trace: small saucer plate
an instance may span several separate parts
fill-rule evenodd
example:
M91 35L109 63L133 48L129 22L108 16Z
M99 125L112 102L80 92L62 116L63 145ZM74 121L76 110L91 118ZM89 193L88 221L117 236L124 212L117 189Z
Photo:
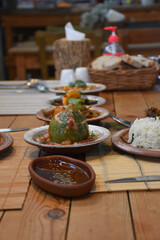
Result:
M100 106L106 103L106 99L105 98L94 95L86 95L87 100L93 101L97 102L93 104L89 104L89 106ZM55 106L54 102L56 102L54 101L62 97L58 96L54 96L53 98L48 100L47 104L54 106Z
M121 138L123 137L124 139L127 135L128 137L129 129L130 128L127 128L123 129L119 131L112 136L112 143L118 148L122 150L131 154L139 155L144 156L151 157L160 158L160 149L148 149L135 147L130 144L125 143Z
M92 167L87 163L77 159L61 155L55 155L53 156L40 157L31 161L28 167L31 176L36 185L40 187L42 189L46 191L57 195L63 197L78 197L87 194L91 189L92 188L95 181L95 173ZM63 170L62 168L64 167L64 169L70 171L74 171L75 176L77 171L79 178L81 174L85 174L86 178L84 182L83 177L80 182L78 182L75 184L65 184L62 180L60 184L57 180L56 182L52 179L56 179L56 175L54 175L54 168L53 170L45 169L44 166L49 165L47 164L54 166L56 163L56 168L59 167ZM69 176L64 176L64 172L59 171L58 174L58 178L62 177L63 180ZM40 173L40 171L35 170L41 167L43 175L43 177Z
M91 109L96 111L100 113L100 115L96 117L92 118L88 118L87 121L90 125L92 122L92 124L104 119L108 117L110 113L107 109L100 107L98 107L92 106ZM51 106L53 107L45 108L41 110L36 113L36 117L40 120L47 122L45 123L50 123L51 119L47 117L44 115L44 111L46 112L51 110L55 108L55 106Z
M10 147L12 146L13 142L13 138L9 135L5 133L0 133L0 153L5 151Z
M36 141L37 137L40 136L41 136L48 132L48 125L40 127L36 128L35 128L29 131L24 134L24 140L28 143L35 146L39 147L42 150L51 154L77 154L88 151L100 143L104 141L110 136L110 132L108 129L94 125L89 125L89 130L90 134L92 134L96 135L96 139L90 142L77 143L69 145L63 145L59 144L55 145L49 145L40 143Z
M91 94L100 92L105 90L106 88L106 86L104 84L88 83L87 84L88 87L93 86L94 86L94 88L90 90L87 90L79 91L83 94ZM53 87L49 89L51 93L52 92L53 92L57 94L64 94L67 92L60 89L62 89L66 86L65 85L61 85L57 87L54 87L53 89Z

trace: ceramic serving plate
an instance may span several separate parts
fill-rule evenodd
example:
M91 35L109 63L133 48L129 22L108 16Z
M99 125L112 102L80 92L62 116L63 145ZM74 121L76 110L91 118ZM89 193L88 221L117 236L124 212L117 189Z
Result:
M126 128L126 129L121 130L116 133L112 136L112 141L115 146L120 149L131 154L139 155L143 156L154 157L159 158L160 156L160 149L149 149L139 148L135 147L130 144L125 143L121 138L121 137L125 138L127 135L128 137L129 129L130 128Z
M33 129L29 131L24 134L24 140L28 143L32 145L34 145L38 147L42 150L49 153L54 154L76 154L88 151L95 146L104 141L110 136L110 133L108 129L101 127L93 125L89 125L89 130L90 134L95 134L97 139L90 142L72 144L70 145L60 145L62 144L52 145L42 144L36 141L37 137L41 136L46 133L48 132L48 126L44 126L37 128Z
M100 106L106 103L106 99L102 97L92 95L88 95L86 96L88 100L95 101L97 102L93 104L89 104L89 106ZM51 99L49 99L47 103L50 105L54 106L55 105L54 102L55 100L61 98L60 96L56 96Z
M92 118L88 119L87 120L88 123L92 123L92 124L97 122L108 117L110 113L107 109L99 107L92 106L91 109L98 112L99 113L101 114L97 117ZM53 107L45 108L41 110L36 113L36 117L40 120L47 122L45 123L50 123L51 119L47 117L44 115L44 111L47 112L55 108L55 106L51 106Z
M41 157L35 159L31 161L28 168L31 175L32 179L35 183L38 186L45 191L50 192L59 196L66 197L78 197L87 194L91 189L95 181L95 173L93 169L90 165L85 162L72 158L66 156L58 155L53 156Z
M96 87L94 89L90 90L79 91L83 94L88 94L97 93L101 91L103 91L107 88L106 87L104 84L100 84L92 83L91 84L87 83L87 84L88 87L92 86ZM67 92L60 89L62 89L66 86L65 85L62 85L52 88L49 89L50 91L55 93L58 94L64 94Z
M13 138L9 135L5 133L0 133L0 153L5 151L10 147L12 146L13 142Z

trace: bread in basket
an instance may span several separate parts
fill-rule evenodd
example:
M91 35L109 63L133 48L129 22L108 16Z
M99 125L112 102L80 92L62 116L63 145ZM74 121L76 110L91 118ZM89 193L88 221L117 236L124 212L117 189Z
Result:
M114 56L109 56L107 55L96 58L88 67L88 71L92 81L95 83L101 83L106 85L106 90L110 91L115 90L148 90L152 88L156 82L157 77L158 73L158 65L155 64L155 61L147 58L135 56L130 56L126 54L120 57Z

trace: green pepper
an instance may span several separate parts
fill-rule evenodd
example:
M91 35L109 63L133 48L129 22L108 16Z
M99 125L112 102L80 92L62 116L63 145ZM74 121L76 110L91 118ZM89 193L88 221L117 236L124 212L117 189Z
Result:
M75 82L75 86L81 88L86 88L87 86L85 82L81 80L76 80Z
M88 138L89 134L88 125L86 119L83 114L79 111L76 105L72 103L70 103L66 109L66 110L62 112L55 115L52 119L49 125L49 135L52 142L55 142L61 144L62 142L70 140L71 142L72 143L79 142L84 140Z

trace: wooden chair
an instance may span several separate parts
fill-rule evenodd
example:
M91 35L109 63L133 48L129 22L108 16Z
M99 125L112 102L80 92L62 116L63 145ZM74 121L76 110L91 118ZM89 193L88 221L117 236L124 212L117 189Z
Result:
M119 42L120 44L123 48L125 52L131 55L134 55L141 54L145 56L150 56L159 55L160 53L160 28L139 28L137 29L119 29L117 30L117 34L119 37Z
M56 40L64 37L64 33L52 33L44 31L36 31L35 35L35 39L37 46L38 44L39 50L40 65L41 75L42 79L46 80L48 79L52 79L55 77L49 77L49 75L48 68L52 66L52 69L54 65L53 52L53 44ZM53 70L54 72L54 69Z
M40 65L41 75L42 79L54 79L54 77L49 77L48 68L49 67L54 66L53 51L53 44L57 39L64 38L65 36L64 32L54 33L55 32L40 31L36 31L35 35L35 39L37 46L38 44L39 50ZM103 31L99 30L94 30L96 31L90 31L86 32L86 38L89 38L91 41L91 60L101 55L101 47L103 39Z

